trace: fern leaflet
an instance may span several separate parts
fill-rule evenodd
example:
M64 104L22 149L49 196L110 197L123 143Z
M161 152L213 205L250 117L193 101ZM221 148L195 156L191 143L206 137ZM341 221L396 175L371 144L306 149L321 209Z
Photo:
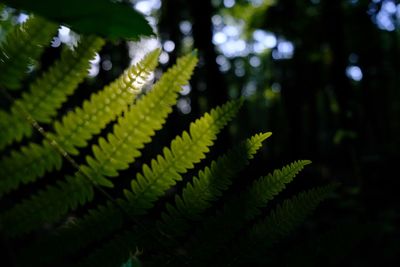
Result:
M281 240L285 237L302 223L322 201L329 197L329 196L336 186L335 184L330 184L332 185L314 188L300 193L292 198L285 200L272 211L263 219L259 221L248 230L246 234L241 237L236 244L241 244L235 247L236 255L233 259L233 261L237 261L249 263L255 260L262 261L264 260L256 256L264 254L271 246L273 244ZM228 255L226 260L232 259L232 255Z
M275 242L284 237L292 231L317 207L319 203L326 199L336 186L335 184L326 186L314 188L304 192L302 192L290 199L286 200L262 220L253 226L249 233L250 240L268 240L268 242Z
M7 36L5 41L1 44L0 63L0 86L7 89L14 90L21 89L21 82L27 73L28 66L39 58L45 47L51 40L56 32L57 28L55 24L48 22L41 18L31 16L23 25L15 27Z
M127 167L129 163L133 162L134 158L140 155L139 149L143 147L145 143L149 142L156 129L160 129L168 114L172 109L171 107L175 102L182 85L186 84L197 61L196 55L192 54L178 60L177 64L166 73L154 87L152 91L139 100L124 116L120 118L114 128L114 133L108 135L108 143L104 138L99 138L99 146L93 146L95 159L87 156L88 166L82 166L80 171L73 177L68 177L67 181L58 183L58 187L50 186L45 190L9 210L2 216L3 224L8 226L10 235L18 235L32 230L45 223L53 222L61 218L67 211L75 208L79 205L92 200L93 196L93 182L105 186L113 184L102 175L112 176L116 171ZM56 197L60 190L67 197L63 198ZM152 112L155 107L159 108L158 112ZM18 224L12 221L19 217ZM33 212L35 216L25 218ZM92 183L87 182L89 177Z
M77 108L63 117L61 121L54 122L55 133L50 135L50 139L54 139L69 153L73 155L79 154L78 148L87 146L87 142L94 134L98 134L107 124L121 114L126 107L132 103L144 84L148 79L151 73L157 65L160 50L157 49L146 55L144 59L137 64L132 66L128 69L116 80L99 92L91 95L90 100L84 100L82 107Z
M139 149L143 148L145 144L151 141L151 137L155 134L155 131L161 129L167 117L176 101L178 94L182 86L188 83L194 68L197 63L197 58L195 54L190 54L179 59L174 67L170 68L149 93L138 101L124 116L119 118L118 123L114 126L113 133L108 135L106 139L100 138L97 145L93 146L94 159L91 155L86 158L88 166L81 166L81 170L96 183L105 186L112 186L112 182L104 177L114 177L118 175L118 170L122 170L128 168L129 164L133 162L135 158L141 155Z
M152 160L152 167L158 175L156 178L154 175L149 183L153 182L153 186L148 184L141 193L145 196L150 196L144 201L138 201L138 196L134 197L133 193L126 191L127 200L119 199L118 203L129 211L129 215L140 215L144 213L152 206L152 202L163 194L175 181L180 179L179 173L185 172L188 168L192 168L194 163L198 162L204 158L204 153L208 151L208 147L212 145L217 133L236 113L241 104L241 101L232 101L219 108L213 110L190 125L190 130L191 136L198 136L198 138L192 140L186 132L172 141L170 149L164 148L164 152L165 159L160 156L156 157L161 164L156 166L155 160ZM40 244L53 249L58 247L57 243L61 240L66 253L72 253L81 247L87 246L90 243L105 237L111 234L121 227L124 216L121 211L112 204L99 207L97 211L92 211L81 220L76 221L74 225L67 229L61 230L56 241L51 238L42 244ZM243 145L242 149L249 153L249 157L254 154L268 134L256 136L250 146ZM179 149L175 140L181 140ZM99 226L107 225L107 226L100 231ZM186 154L191 152L194 152L190 157ZM72 244L66 249L65 244ZM178 149L183 152L177 153Z
M4 118L0 122L0 128L5 129L0 134L0 149L9 144L14 140L19 141L24 137L29 137L32 133L32 127L25 117L25 114L29 114L32 118L38 122L45 123L50 123L52 118L56 115L58 108L66 101L67 97L72 94L80 82L82 82L87 75L87 70L89 67L89 61L101 47L105 42L99 38L93 37L88 37L83 39L75 50L65 49L62 54L61 59L54 63L46 73L31 84L30 91L22 94L22 98L13 103L10 113L0 115ZM13 124L7 124L12 120ZM9 118L5 118L7 114Z
M163 223L160 224L160 228L165 232L177 235L182 234L189 226L190 220L200 219L200 214L211 206L211 202L217 200L230 185L236 174L242 170L248 165L249 161L261 146L263 141L271 135L271 133L258 134L240 144L223 156L212 162L210 166L199 172L198 177L193 178L193 182L188 184L183 190L182 196L175 196L175 206L167 203L166 210L168 211L162 214Z
M192 168L194 163L198 162L204 158L204 153L208 151L208 147L212 144L216 134L236 113L241 104L241 101L232 101L219 108L213 110L190 125L190 132L191 136L198 136L199 140L190 138L186 132L172 141L170 148L164 148L164 159L160 155L156 158L163 163L156 167L156 160L152 160L152 167L158 175L157 177L153 176L141 193L147 197L146 202L142 201L138 202L139 197L135 198L132 192L125 191L128 200L119 199L118 203L129 211L129 215L142 215L151 207L154 200L161 196L175 181L180 179L179 173L185 172L188 168ZM49 248L57 254L58 246L62 244L65 254L75 253L78 249L88 245L91 243L106 237L122 227L123 218L125 217L120 210L110 203L105 206L101 206L96 210L89 213L81 220L76 221L70 228L62 229L57 236L57 238L51 237L47 240L38 246L44 246ZM247 143L244 143L233 152L230 160L239 159L244 161L240 164L245 166L245 161L253 155L260 146L262 141L267 138L270 134L265 134L256 136ZM238 157L238 153L244 151L247 153L244 157ZM130 236L135 235L135 230L131 230L128 234ZM178 149L177 145L176 140L182 140ZM193 156L187 156L189 152L194 152ZM176 153L179 149L183 153ZM56 257L55 253L55 257L51 256L52 260ZM149 185L153 181L153 186ZM131 244L132 240L127 243ZM115 237L117 241L119 237Z
M49 140L55 140L65 150L69 153L75 155L80 152L76 148L86 146L87 142L94 134L98 134L110 121L114 119L133 101L143 84L148 78L152 70L156 67L158 56L160 52L158 49L150 53L141 61L127 70L115 81L101 91L92 95L90 101L85 101L82 108L77 108L63 117L61 121L54 122L55 133L48 133ZM0 196L17 187L21 182L26 183L34 181L45 173L61 167L62 161L62 155L57 152L46 139L41 146L33 143L10 155L2 158L0 162ZM29 152L30 148L34 148L34 153Z
M282 170L276 170L271 174L256 180L242 195L229 201L224 207L223 211L205 222L203 227L197 234L198 238L195 245L191 244L198 249L193 253L195 259L206 259L211 257L225 244L234 237L235 234L248 222L255 218L260 214L260 208L265 207L269 201L273 199L276 195L284 189L286 184L291 182L296 175L302 170L304 166L311 162L305 160L303 161L297 161L289 165L282 168ZM241 217L236 215L241 213ZM199 249L205 246L207 246L203 249Z
M201 118L190 124L190 135L185 131L171 142L170 148L163 148L163 156L159 155L151 161L150 168L148 164L143 165L143 173L138 173L136 179L131 182L132 191L125 190L124 193L128 200L130 213L136 215L140 215L153 206L153 202L165 192L169 188L175 184L175 182L181 180L180 174L185 172L189 169L194 167L193 164L198 162L205 157L205 153L209 151L209 146L211 146L216 138L216 134L235 116L242 103L241 101L231 101L222 106L212 110L209 114L207 113Z

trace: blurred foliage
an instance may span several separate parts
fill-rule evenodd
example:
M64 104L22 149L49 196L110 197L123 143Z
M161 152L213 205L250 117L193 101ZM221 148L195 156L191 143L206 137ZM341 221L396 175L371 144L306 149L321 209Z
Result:
M143 15L132 9L120 3L114 3L109 0L87 0L83 1L77 0L62 0L58 1L44 0L31 1L27 0L5 0L4 2L12 7L16 8L37 14L55 22L68 26L80 33L87 34L96 34L113 40L120 39L129 39L138 40L140 36L148 36L153 35L153 31Z

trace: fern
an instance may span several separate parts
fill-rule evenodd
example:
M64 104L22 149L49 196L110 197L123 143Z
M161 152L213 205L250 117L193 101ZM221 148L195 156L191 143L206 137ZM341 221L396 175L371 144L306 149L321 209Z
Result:
M186 187L183 189L182 196L175 196L175 205L167 204L166 209L168 211L162 214L163 223L159 227L165 232L173 233L175 236L184 233L189 227L190 220L199 220L201 213L211 206L213 201L217 200L230 185L238 172L248 165L249 161L261 146L263 141L271 135L271 133L254 135L251 139L248 139L227 153L227 154L212 162L210 166L199 172L198 177L194 178L192 183L188 183Z
M77 148L86 146L88 141L94 134L98 134L109 122L117 117L134 99L156 65L160 50L155 50L147 55L141 62L131 67L115 81L101 91L92 95L89 101L84 101L82 108L78 107L73 111L64 116L61 120L54 123L55 133L48 133L48 140L53 140L49 142L45 140L42 145L32 143L27 146L23 147L17 152L13 151L10 156L3 157L0 163L0 196L18 187L20 183L26 183L35 181L45 173L61 167L62 163L62 155L66 153L74 155L79 153ZM59 144L63 151L59 151L58 147L54 147L54 144Z
M233 261L250 263L252 261L257 260L263 262L263 258L254 257L257 255L263 254L275 243L283 239L302 223L307 216L325 199L328 197L337 185L331 184L332 185L314 188L300 193L292 198L285 200L282 204L278 204L276 208L269 213L265 218L255 223L240 239L237 243L238 245L235 249L236 253Z
M275 242L286 236L296 228L318 205L321 202L332 192L336 185L329 185L327 186L314 188L299 194L290 199L286 200L262 220L254 225L248 234L250 239L254 242L261 241L265 244L265 240L271 243Z
M204 260L209 259L227 243L234 238L235 234L249 222L254 219L260 214L260 208L265 207L269 201L273 199L276 195L284 189L286 184L291 182L296 175L302 170L304 166L310 163L310 161L297 161L279 170L275 170L273 173L254 181L252 185L239 197L231 199L224 207L224 209L215 216L206 221L201 229L197 232L195 241L188 244L188 246L194 246L198 249L193 253L193 258L202 262Z
M240 106L240 102L234 101L212 111L190 125L191 132L191 136L199 136L197 148L193 139L186 139L186 146L182 146L179 151L189 152L200 151L191 157L186 157L184 152L179 158L177 155L176 140L184 139L187 134L185 130L180 137L175 138L171 143L170 148L164 148L164 156L165 155L175 155L170 158L166 156L162 164L168 172L163 174L160 170L158 179L163 181L162 185L154 186L148 186L141 192L146 196L153 196L141 201L136 200L140 198L132 198L134 193L130 193L124 192L128 199L120 199L117 201L122 209L110 203L105 206L99 206L97 210L93 210L82 219L77 221L70 228L62 229L55 239L51 237L43 243L38 246L42 247L45 246L55 253L50 253L49 258L53 260L57 257L58 243L61 239L64 249L64 253L68 254L95 241L106 237L117 230L122 227L124 216L123 212L129 212L129 216L144 214L148 209L152 207L152 202L159 197L172 185L174 180L180 179L179 173L185 172L185 165L190 167L204 158L204 153L213 142L215 135L235 114ZM261 145L262 141L270 135L268 134L257 136L240 146L231 155L231 161L240 157L244 160L251 157ZM104 224L108 226L99 231L98 226ZM209 132L215 131L211 134L202 134L207 131L207 128ZM206 128L202 127L209 122L209 127ZM152 160L152 168L156 161ZM66 249L64 244L70 244ZM160 161L161 156L155 157ZM165 151L171 151L166 154ZM241 151L243 154L238 155ZM175 166L179 166L178 170ZM144 177L140 175L136 177Z
M57 25L46 21L38 17L31 16L22 26L16 28L7 36L5 41L1 44L0 63L0 87L12 90L21 89L21 82L27 73L28 66L39 58L44 49L50 42L57 30Z
M0 196L19 188L21 184L34 182L48 173L54 180L43 187L39 184L33 185L40 190L0 213L0 226L6 238L26 241L35 230L40 230L36 240L18 249L17 256L18 266L120 266L134 252L143 249L142 262L151 266L199 265L247 262L244 253L251 254L253 250L262 253L301 222L332 189L328 187L311 190L285 202L264 219L260 220L262 210L310 161L298 161L255 181L240 195L227 198L221 211L213 206L235 180L247 173L243 171L270 133L254 135L212 162L192 179L186 179L185 175L206 157L218 134L238 112L243 100L233 100L212 110L189 125L189 129L173 139L168 147L164 147L160 154L142 166L131 181L130 188L112 190L115 198L109 196L109 188L117 184L120 171L128 169L135 162L157 131L161 129L176 102L182 86L187 84L198 59L195 53L183 57L156 82L151 91L135 100L156 64L160 50L152 51L137 65L131 67L115 81L90 97L82 105L53 123L57 111L86 75L88 61L104 42L96 37L87 37L75 51L64 51L60 60L32 84L29 92L23 92L21 98L12 103L10 112L0 111L0 126L14 125L1 136L0 148L31 135L26 119L45 136L41 143L31 143L2 157L0 164ZM0 74L0 85L10 89L20 86L28 57L37 58L43 48L39 43L40 34L35 34L35 29L45 35L46 29L39 29L37 24L48 23L32 17L27 26L28 32L18 29L8 37L0 57L0 66L7 67L7 79ZM16 35L31 37L36 47L22 51L25 63L4 65L9 56L18 56L10 45L10 40L16 42L15 47L23 47ZM73 222L65 222L68 213L88 204L94 199L102 203L89 211L79 210L85 214L77 217ZM87 148L90 140L99 133L98 140L93 140L92 153L84 156L84 163L78 164L73 157L81 153L80 148ZM56 177L50 172L61 169L64 157L74 169L65 177ZM162 197L177 190L173 202L166 204ZM52 132L44 132L39 123L52 125ZM104 128L113 120L112 130L103 133Z
M118 175L118 170L127 169L137 156L141 156L139 149L143 148L145 143L149 143L156 130L160 130L167 117L172 110L172 105L175 103L182 86L188 83L188 81L197 62L197 58L193 53L178 60L177 64L166 73L154 87L152 91L140 100L126 113L124 117L119 118L118 122L114 127L113 134L109 134L106 139L100 138L97 145L93 146L94 158L90 156L86 158L88 166L81 166L82 173L89 177L96 183L105 186L112 186L112 182L104 177L114 177Z
M124 192L129 202L129 211L131 214L140 215L144 213L146 209L151 208L154 201L164 193L164 191L181 179L180 173L184 173L189 169L194 168L193 164L198 162L205 157L205 153L209 151L209 146L211 146L216 138L216 134L234 117L241 105L241 101L232 101L211 111L210 114L205 114L202 118L197 120L190 125L190 136L185 130L180 137L176 137L171 143L170 149L166 148L163 149L163 156L160 155L151 161L151 167L145 164L143 167L143 174L138 174L136 178L131 184L132 191L125 190Z
M82 107L75 108L74 112L69 113L62 118L62 120L54 123L55 134L50 134L50 139L56 140L67 152L73 155L79 154L78 148L87 146L87 142L94 134L98 134L107 124L121 114L132 102L141 91L142 87L148 79L151 73L157 65L160 50L156 49L145 57L142 61L126 70L120 77L98 93L91 95L90 100L84 100Z
M186 84L197 61L195 55L189 55L178 61L176 66L170 69L154 87L152 91L140 100L122 117L118 121L114 128L114 133L108 135L108 143L104 138L99 138L99 144L92 147L96 159L87 156L88 165L81 166L80 171L73 177L67 177L67 182L60 182L55 186L50 186L43 191L29 199L24 200L21 204L16 205L2 216L3 224L9 228L9 234L16 235L31 231L46 222L53 222L61 218L67 211L75 208L79 205L92 200L94 192L92 183L104 186L112 186L112 182L104 177L117 175L117 170L126 169L129 163L133 162L135 157L141 156L139 150L149 141L156 130L160 129L168 114L172 110L171 106L175 102L182 85ZM65 194L65 198L56 198L60 191ZM37 214L28 220L26 216L31 216L32 212ZM157 105L159 112L152 112ZM14 218L19 218L18 222L14 222Z
M41 123L50 123L52 118L57 114L57 110L67 98L67 96L71 95L78 85L87 75L87 71L89 67L89 60L94 57L96 51L98 51L105 42L97 37L88 37L82 41L75 51L68 49L64 50L60 60L54 63L50 69L34 82L32 84L29 92L22 94L22 98L14 102L10 113L4 113L0 115L4 119L0 121L0 126L3 130L0 134L0 149L15 140L19 141L24 137L29 137L32 133L31 121L35 121Z

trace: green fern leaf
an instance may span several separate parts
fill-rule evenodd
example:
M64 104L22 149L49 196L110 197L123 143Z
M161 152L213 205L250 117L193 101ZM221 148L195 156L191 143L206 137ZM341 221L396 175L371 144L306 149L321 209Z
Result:
M230 260L235 263L239 262L249 264L253 261L258 261L258 264L264 260L257 255L262 255L275 243L280 241L301 224L313 211L322 201L329 197L329 196L336 187L335 183L327 186L319 187L306 191L302 192L296 196L286 200L263 219L254 224L247 232L237 240L234 250L234 257L232 261L232 254L226 256L226 262Z
M0 165L0 197L4 194L9 192L12 190L17 188L21 183L25 184L31 182L33 177L40 177L55 168L58 169L62 166L62 157L53 149L49 146L30 143L29 145L22 147L20 151L12 151L10 156L2 158Z
M10 118L6 118L6 114L2 114L3 120L0 120L0 128L5 129L0 134L0 149L9 144L14 140L19 141L24 137L29 137L32 133L32 122L46 123L50 123L52 118L57 114L57 110L67 98L67 96L71 95L77 87L84 79L87 75L87 71L90 63L89 60L94 57L96 51L98 51L105 42L98 37L89 37L83 39L75 50L65 49L62 54L61 59L54 63L46 73L31 84L30 91L22 94L22 98L13 103L11 108L11 112L7 114ZM9 124L10 120L13 123Z
M107 140L103 138L99 139L98 145L93 146L94 159L91 155L86 158L88 166L81 166L81 170L96 183L105 186L112 186L112 182L104 177L113 177L118 175L118 170L122 170L128 168L130 163L134 162L134 159L141 155L139 149L143 148L145 144L151 141L151 137L155 134L155 131L161 129L168 115L172 110L172 105L175 103L182 86L188 83L194 68L197 63L197 58L193 53L179 59L176 65L168 70L154 87L152 91L138 101L124 116L119 118L118 123L114 126L113 133L107 136Z
M203 117L197 120L190 125L190 135L185 131L171 142L170 148L163 148L163 156L159 155L153 159L150 166L146 164L143 167L143 173L139 173L136 178L131 183L132 191L125 190L124 192L129 202L129 213L136 215L140 215L153 206L154 201L163 194L169 188L182 178L180 174L195 166L193 165L203 159L216 138L216 134L235 116L242 103L241 101L231 101L222 106L212 110L209 115L207 112Z
M127 105L131 104L134 99L149 76L152 70L156 67L160 51L157 49L150 53L141 61L127 70L115 81L101 91L92 95L90 101L85 101L82 108L78 108L64 116L60 122L58 121L54 123L55 133L48 133L48 140L54 140L67 152L74 155L80 153L76 148L86 146L87 142L94 134L98 134L107 124L121 114ZM62 155L54 148L52 144L45 140L41 146L33 143L27 146L23 147L17 152L13 151L10 156L3 157L0 163L0 196L18 187L21 182L26 183L35 181L45 173L61 167L62 161ZM29 151L33 148L32 152Z
M160 52L161 50L157 49L146 55L144 59L137 64L132 66L128 69L116 80L99 92L91 95L90 100L84 100L82 107L77 108L62 118L62 120L54 123L55 134L50 134L50 139L56 140L64 150L73 155L76 155L80 152L76 149L87 145L87 141L95 134L98 134L107 124L118 116L132 103L154 69L157 65Z
M57 25L46 21L38 17L31 17L22 25L17 27L7 36L5 41L1 44L0 63L0 87L12 90L21 89L21 82L27 73L28 66L39 58L44 49L50 42L57 30Z
M253 226L249 233L250 239L265 242L274 242L278 241L289 234L291 232L309 216L312 212L323 200L327 198L337 185L329 185L327 186L319 187L303 192L302 192L290 199L286 200L262 220Z
M222 247L233 238L236 233L248 222L257 217L260 213L260 208L265 207L269 201L273 199L276 195L284 189L286 184L291 182L296 175L302 170L304 166L311 162L305 160L303 161L297 161L285 167L257 180L241 195L229 201L224 207L223 211L205 222L203 228L196 234L198 238L191 246L195 246L197 248L194 253L194 258L202 261L210 258ZM204 249L199 249L204 246Z
M148 182L145 188L140 192L147 199L143 202L138 195L125 190L128 200L118 200L119 205L129 212L130 216L143 214L151 207L154 200L163 194L168 188L174 184L174 180L180 179L180 174L204 158L204 154L215 139L217 134L237 112L241 104L241 101L232 101L219 108L213 110L190 125L190 132L191 136L198 136L198 140L190 137L186 132L172 141L170 149L164 148L164 152L165 159L160 156L157 157L158 161L152 160L152 169L143 167L148 178L150 173L155 173L159 176L151 176L152 180ZM57 251L63 251L66 255L71 254L97 240L103 239L122 227L124 215L121 209L110 203L108 205L99 207L96 211L92 211L86 215L83 219L77 221L70 227L62 230L57 234L56 238L51 237L42 243L35 246L49 248L52 254L49 258L54 262L57 256ZM230 160L226 159L226 163L231 163L235 159L243 160L243 166L248 157L250 159L260 146L262 141L267 138L270 134L264 134L256 136L233 151ZM245 157L238 156L239 152L245 152ZM133 230L128 233L130 236L135 235L136 232ZM179 146L175 140L181 140ZM194 152L191 157L187 154L192 152ZM159 165L155 165L159 162L163 162ZM178 154L178 150L183 151ZM122 258L127 256L124 254ZM62 250L60 246L62 243Z
M113 203L109 202L105 205L101 205L89 211L81 218L77 219L72 222L62 226L55 232L31 244L20 251L19 264L22 266L35 263L35 266L47 266L60 261L64 258L69 257L83 249L89 245L101 240L106 237L112 235L116 230L121 229L126 217L122 210ZM46 251L46 254L38 258L37 254Z
M220 107L214 109L190 125L190 135L185 131L171 142L170 148L163 148L163 156L159 155L151 161L151 168L147 165L143 165L143 174L138 174L136 180L131 181L132 191L123 190L127 200L118 202L128 211L131 216L136 215L143 215L146 211L152 207L155 200L164 194L166 190L175 184L175 182L181 179L180 174L185 172L205 157L205 153L209 151L208 147L212 145L217 133L235 116L243 101L231 101ZM114 237L100 250L91 255L80 266L90 266L96 262L101 262L103 266L115 266L115 264L121 264L126 257L131 249L145 239L145 237L140 237L140 232L135 228L125 232L123 236L119 235ZM112 253L113 257L106 256L107 259L100 255L111 255L108 253ZM108 224L103 221L102 224ZM83 230L80 234L84 234ZM119 258L115 257L119 254Z
M175 201L175 206L167 203L166 210L168 211L162 214L163 223L159 225L163 232L170 233L174 233L175 236L184 233L190 224L190 220L197 220L201 218L200 214L211 206L211 202L217 200L230 185L236 174L242 170L248 165L249 161L261 146L263 141L269 137L271 133L258 134L246 140L223 156L212 162L210 166L199 172L198 177L193 178L193 182L188 184L183 190L182 196L176 196Z
M189 55L179 60L176 65L167 72L154 87L152 91L141 99L122 117L118 121L114 128L114 134L109 134L107 143L103 138L99 138L99 146L94 146L95 159L87 157L89 165L81 167L80 172L73 177L68 177L66 182L59 183L57 187L49 187L44 191L15 206L0 217L8 228L11 235L18 235L32 230L45 223L51 223L61 218L68 211L93 199L93 182L104 186L113 185L103 175L109 176L120 168L126 168L132 162L134 158L140 155L139 149L143 147L145 142L149 142L156 129L160 129L168 114L172 109L171 107L175 102L182 85L186 84L197 61L196 55ZM65 198L56 197L60 190ZM30 216L32 212L36 215L24 219L25 216ZM17 217L20 223L12 223ZM157 112L152 112L155 107L159 108ZM88 177L92 183L87 182Z
M2 228L8 230L4 233L8 236L14 237L27 233L41 225L55 221L67 213L68 210L76 207L79 203L93 198L93 188L89 185L87 180L82 179L78 179L75 177L67 177L66 181L58 181L56 185L47 186L45 189L40 191L36 194L16 205L12 208L1 214L0 219ZM65 199L71 199L67 204Z
M327 186L315 188L301 193L289 199L285 200L282 204L277 206L272 212L263 219L259 220L237 239L232 243L231 250L227 253L220 253L218 258L214 263L243 266L243 264L261 266L268 264L268 258L259 257L259 255L264 255L271 247L275 243L283 239L304 221L321 202L327 198L336 186L332 184Z

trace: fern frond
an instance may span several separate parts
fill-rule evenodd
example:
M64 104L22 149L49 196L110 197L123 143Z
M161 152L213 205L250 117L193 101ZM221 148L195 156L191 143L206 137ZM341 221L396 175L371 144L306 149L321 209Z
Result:
M124 116L119 118L118 123L114 126L113 133L108 135L106 139L100 138L97 145L93 146L93 151L94 157L90 156L86 158L88 165L81 166L81 170L96 183L105 186L112 186L111 181L104 177L114 177L118 175L118 170L122 170L128 168L129 164L135 161L133 160L142 154L138 150L143 148L145 144L151 141L151 137L155 134L155 131L161 129L169 113L172 112L172 107L175 103L182 86L188 83L194 68L197 63L197 58L195 54L190 54L179 59L174 67L170 68L154 86L154 88L146 95L137 101Z
M24 137L29 137L32 133L32 126L26 116L30 116L34 120L40 123L50 123L52 118L57 114L57 110L67 98L67 96L71 95L77 87L85 78L90 64L89 60L94 57L96 51L98 51L104 43L102 39L95 37L88 37L83 39L75 50L65 49L62 54L60 59L53 64L48 71L31 84L30 91L22 94L22 98L13 103L10 114L8 113L9 118L0 121L0 126L3 130L0 134L0 149L9 144L14 140L19 141ZM8 124L9 120L13 123Z
M143 97L122 117L118 121L114 128L113 134L108 134L108 141L102 138L99 139L99 145L93 147L95 158L87 157L88 165L80 167L80 172L73 177L69 177L66 182L59 183L59 188L51 187L5 212L3 223L7 225L8 231L11 235L18 235L32 230L45 223L55 222L72 209L89 201L93 198L93 183L105 186L113 185L105 176L113 176L117 171L128 167L128 164L133 162L140 154L139 149L143 147L145 143L149 142L156 129L160 129L167 116L172 110L172 106L175 102L182 85L186 84L197 61L196 55L189 55L179 60L159 81L154 87L152 91ZM61 191L65 198L57 197L57 191ZM18 218L19 222L14 225L12 221ZM153 112L156 107L158 112ZM89 177L91 183L87 182ZM77 186L82 187L77 190Z
M47 266L60 261L64 258L67 258L84 248L113 234L116 230L121 229L126 217L122 210L113 203L109 202L105 205L96 206L96 209L89 210L83 217L75 220L61 227L55 232L31 244L20 252L19 262L21 266L29 265L34 266ZM37 254L46 251L45 255L38 258Z
M166 208L167 212L162 213L162 223L159 225L163 232L170 233L177 235L184 232L189 227L190 221L200 219L200 214L211 206L211 202L215 201L230 185L236 174L242 170L248 165L249 161L261 146L263 141L269 137L272 133L266 133L262 134L258 134L246 140L234 148L223 156L212 162L210 166L199 172L198 177L193 178L193 182L188 184L183 190L182 196L175 196L175 205L167 204Z
M286 236L305 220L319 204L330 195L336 186L337 185L331 185L314 188L310 190L302 192L295 196L289 199L284 201L281 205L277 205L276 209L274 210L261 221L254 225L252 229L249 232L250 239L265 242L275 242Z
M45 189L32 196L28 199L24 199L23 201L0 215L1 228L6 229L5 233L7 236L14 237L27 233L41 225L53 222L57 220L69 210L75 208L79 203L93 198L94 193L92 187L87 180L82 179L78 179L75 177L68 176L65 181L58 181L56 185L47 186ZM65 199L70 199L69 203L64 203Z
M249 221L253 219L260 214L260 208L265 207L269 201L273 199L277 195L286 187L286 184L290 183L303 168L312 162L308 160L302 160L300 161L296 161L284 167L280 170L276 170L272 173L255 181L251 186L248 191L245 192L242 197L237 199L232 202L243 203L238 207L243 207L244 213L243 218ZM228 204L224 212L229 213L234 212L235 207L236 203L234 204L232 205Z
M200 162L205 156L216 137L217 133L235 116L242 103L241 101L230 101L222 106L214 109L190 125L190 135L185 130L182 135L175 138L171 143L170 148L163 148L163 156L159 155L151 161L151 165L144 164L142 173L138 173L135 180L132 180L131 185L132 191L125 190L124 193L129 203L129 213L136 215L140 215L153 206L154 201L164 194L164 192L172 186L178 181L182 179L181 174L194 167L194 164Z
M60 122L58 121L54 123L55 133L48 133L49 140L54 140L66 151L71 154L75 155L79 153L77 148L86 146L88 141L94 134L98 134L107 124L121 114L124 109L133 101L143 84L148 78L152 70L156 67L160 51L157 49L146 55L144 59L137 64L132 66L127 70L116 80L99 92L92 95L90 101L85 101L82 108L78 107L73 111L64 116ZM52 146L46 139L41 146L32 144L21 148L18 152L13 151L10 156L3 157L0 163L0 196L18 187L21 182L26 183L34 181L44 174L43 170L47 172L61 168L62 156ZM33 153L29 152L31 147L35 147ZM0 119L3 113L0 110Z
M151 73L157 65L160 50L156 49L148 54L137 64L130 67L117 79L99 92L91 95L90 100L84 100L82 107L77 108L62 118L62 120L54 123L55 134L50 134L50 139L54 139L69 153L73 155L79 154L78 148L87 146L87 142L94 134L98 134L107 124L121 114L134 100L149 77Z
M242 194L238 197L231 200L225 205L223 211L205 222L203 228L197 233L198 239L193 246L198 247L194 253L194 258L202 259L211 257L225 244L231 240L238 231L248 222L256 218L260 213L260 208L265 207L269 201L273 199L276 195L284 189L286 184L291 182L296 175L302 170L304 166L311 162L303 159L303 161L298 161L286 166L280 170L275 170L273 173L258 179ZM199 249L204 246L204 249Z
M57 25L49 22L39 17L35 17L31 16L28 21L21 25L16 27L13 31L8 34L5 41L1 44L0 61L0 87L13 90L21 89L21 82L27 73L28 67L31 64L39 58L47 44L49 44L57 30Z
M3 157L0 163L0 197L5 194L18 187L21 183L25 184L30 182L36 178L34 177L40 177L54 169L60 169L62 164L62 156L58 154L58 152L48 145L39 145L31 142L29 145L22 147L20 151L12 151L10 156Z
M258 257L258 255L262 255L275 243L280 241L301 224L314 210L322 201L329 197L329 196L336 187L335 183L327 186L319 187L306 191L302 192L295 196L286 200L272 211L263 219L259 221L250 228L247 233L240 237L236 244L233 254L226 257L232 259L232 255L234 255L234 261L245 262L250 265L252 261L264 262L262 258Z
M118 200L119 205L128 211L130 216L139 215L143 214L151 207L154 200L160 196L180 178L180 173L184 172L202 159L218 133L236 113L241 104L241 101L232 101L219 108L213 110L190 125L190 136L197 136L197 139L191 138L185 131L181 136L174 139L171 143L170 149L164 147L164 156L157 156L158 161L152 160L152 171L146 164L143 168L146 178L145 184L141 182L141 191L130 192L125 190L126 200ZM56 251L61 251L60 244L65 255L72 254L81 248L106 237L121 228L123 220L125 216L119 208L109 203L108 205L99 207L96 211L92 211L68 228L61 230L58 234L56 239L52 237L36 246L50 248L52 256L48 257L53 260L58 256ZM245 161L253 155L260 146L262 141L267 138L270 134L257 135L234 150L226 158L222 158L224 168L235 160L240 160L240 165L246 165ZM128 234L133 237L136 232L132 230ZM138 180L133 180L133 186L140 186L134 183ZM150 176L147 170L149 170L154 176ZM123 254L122 260L129 254ZM144 177L141 173L136 177ZM240 156L241 151L245 154ZM147 199L143 201L142 196ZM119 251L123 250L120 246ZM213 170L217 171L214 167Z
M236 265L240 266L245 265L263 266L268 265L268 256L266 254L273 244L283 239L304 221L321 202L327 198L337 185L332 184L327 186L319 187L303 192L289 199L284 200L282 204L278 204L277 207L264 218L258 221L253 225L243 234L236 239L225 253L220 253L216 264L220 263L234 266ZM259 255L266 255L265 258Z

